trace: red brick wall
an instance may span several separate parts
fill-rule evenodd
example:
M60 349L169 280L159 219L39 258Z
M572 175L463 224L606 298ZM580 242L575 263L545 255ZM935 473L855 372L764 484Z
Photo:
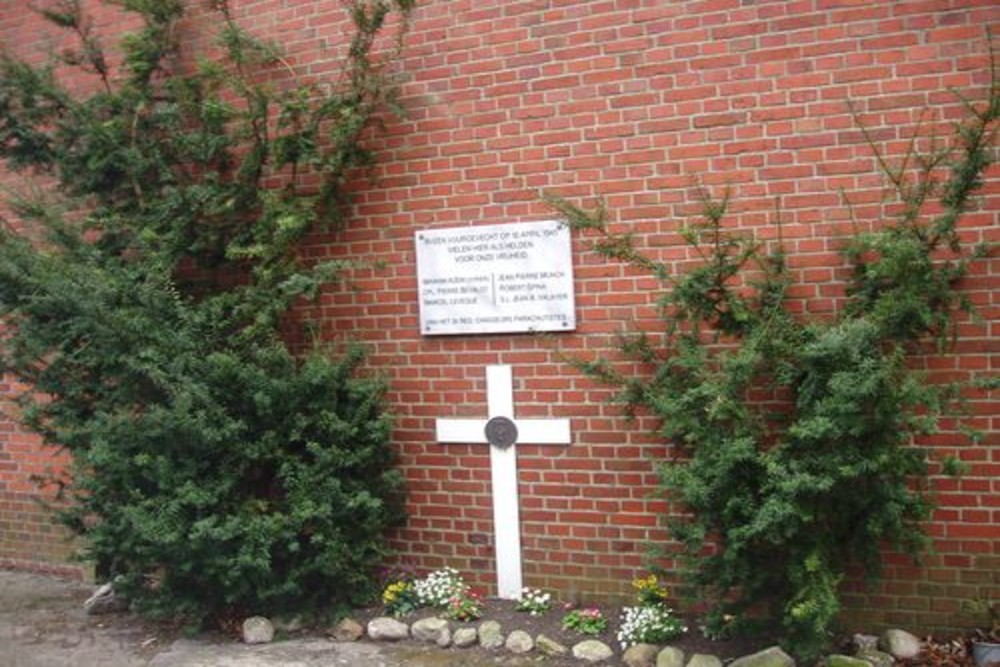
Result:
M981 99L987 79L986 25L1000 33L1000 9L993 1L719 0L425 0L417 10L401 64L406 119L390 121L387 136L379 141L375 183L358 182L356 214L345 233L317 238L307 250L312 256L352 256L384 261L387 268L353 271L350 286L329 289L313 309L329 338L354 335L372 344L372 365L389 378L396 421L394 440L409 487L409 522L392 540L403 560L425 570L451 564L487 590L494 579L488 457L485 447L435 444L434 417L485 415L485 364L513 365L517 416L571 418L571 447L519 445L525 583L558 590L563 596L622 594L642 567L645 541L667 539L657 516L666 505L649 497L655 482L651 461L669 455L669 447L650 435L651 419L628 423L604 403L609 391L579 376L560 355L614 354L614 334L629 320L653 329L656 285L641 275L587 253L582 238L574 239L578 329L573 334L424 337L419 335L413 233L422 229L551 218L538 193L545 189L582 202L604 197L616 229L634 232L639 245L680 270L692 259L677 237L678 225L698 211L696 181L718 192L730 183L734 201L729 223L768 240L776 237L775 199L780 198L784 237L797 278L796 305L804 314L821 316L838 307L844 273L836 249L852 220L839 192L846 191L862 227L884 214L878 166L846 106L850 99L887 154L899 157L920 117L925 131L962 115L951 87ZM941 505L929 527L937 550L919 566L890 555L884 583L873 590L848 586L849 622L863 628L885 623L944 630L973 622L961 612L963 601L1000 594L1000 419L995 398L975 397L976 423L987 435L973 447L954 434L954 423L926 444L957 455L971 467L962 479L934 477ZM339 39L340 2L232 1L242 24L288 46L292 64L305 76L325 77ZM977 263L964 288L979 308L981 321L963 321L959 354L925 361L939 379L959 379L1000 366L1000 258ZM0 560L41 551L31 530L45 521L14 508L33 455L18 451L11 441L25 438L9 427L0 433ZM1000 241L1000 189L995 169L978 209L962 223L969 241ZM0 11L0 38L23 48L36 28L21 10ZM200 37L209 25L197 18L185 27Z
M68 563L74 547L68 534L51 520L51 512L43 503L55 502L55 489L50 486L42 486L37 480L65 469L68 458L54 449L41 447L35 435L22 429L14 420L5 418L0 424L0 567L14 567L24 569L50 571L79 576L83 572L80 567ZM12 382L0 380L0 396L8 396L25 388ZM8 401L1 401L0 408L4 416L16 414L16 406Z
M13 399L27 388L7 376L0 376L0 566L41 571L48 571L75 576L89 576L89 568L72 560L76 547L69 534L52 520L51 506L57 502L55 486L43 484L42 480L65 469L68 459L62 451L41 445L38 438L17 424L17 406ZM50 55L75 46L74 40L49 26L45 20L28 9L28 3L6 3L0 6L0 49L34 63L44 63ZM103 35L129 25L119 13L85 0L83 4L88 10L94 30ZM0 183L16 188L23 186L27 179L19 175L11 175L0 167ZM85 76L68 80L68 85L75 89L87 89L93 82ZM11 221L10 212L0 197L0 214L6 223Z

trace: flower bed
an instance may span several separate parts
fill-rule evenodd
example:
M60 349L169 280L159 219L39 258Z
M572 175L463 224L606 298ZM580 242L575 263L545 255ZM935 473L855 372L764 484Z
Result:
M505 635L520 629L534 638L543 635L568 648L588 639L600 641L619 654L631 646L641 643L670 644L688 654L705 653L725 659L749 654L775 642L768 639L713 639L703 636L694 620L680 616L671 609L667 589L652 575L632 582L636 593L635 602L627 606L615 604L581 604L560 600L551 592L530 588L523 589L520 600L484 599L471 590L457 571L445 568L421 578L400 575L389 579L383 593L383 608L364 610L360 616L363 623L379 615L393 616L409 624L430 617L448 618L454 631L464 627L474 628L488 620L499 622ZM568 655L548 657L547 665L579 664Z

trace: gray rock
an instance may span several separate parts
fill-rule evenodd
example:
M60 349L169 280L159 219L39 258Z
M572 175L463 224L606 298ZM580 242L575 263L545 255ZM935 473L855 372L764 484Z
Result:
M688 662L686 667L722 667L722 663L720 659L713 655L705 654L694 654Z
M878 650L878 637L874 635L859 634L853 634L852 641L856 653L863 651L874 650Z
M658 647L650 644L638 644L628 648L624 653L622 659L625 664L629 667L655 667L658 651Z
M354 619L349 617L341 620L329 631L329 635L337 642L352 642L360 640L364 636L365 631L362 625Z
M411 636L418 641L437 644L439 646L448 646L451 642L451 634L448 621L440 618L431 617L418 620L413 623L410 629Z
M475 628L463 627L455 630L452 637L452 645L459 648L466 648L476 643L478 638L478 634Z
M614 654L611 648L602 642L592 639L580 642L572 647L572 653L575 658L592 663L610 659Z
M856 657L863 660L873 667L890 667L894 664L895 660L892 655L876 650L862 650L857 653Z
M265 644L273 641L275 630L273 625L269 619L261 616L255 616L245 619L242 625L242 634L243 642L247 644Z
M739 658L731 663L729 667L795 667L795 661L779 647L773 646L757 653Z
M479 626L478 631L478 636L480 647L487 649L496 649L504 646L504 637L500 623L496 621L486 621Z
M535 643L530 634L521 630L515 630L508 635L505 644L505 648L515 654L521 654L529 652L534 649Z
M105 583L97 588L93 594L83 603L84 610L89 615L99 615L112 613L125 612L128 608L128 602L116 594L111 583Z
M379 641L395 641L406 639L409 635L409 627L404 623L389 617L379 617L369 621L367 628L367 634L372 640Z
M684 667L684 661L685 655L683 651L675 647L667 647L659 652L656 663L656 667Z
M831 655L826 657L824 663L825 667L870 667L869 663L858 658L842 655Z
M915 657L922 651L922 644L919 638L904 630L900 629L889 629L882 634L879 641L879 648L889 654L898 659L907 659Z
M549 656L560 656L565 655L568 651L567 647L552 639L543 634L539 634L535 640L535 645L538 651L544 655Z

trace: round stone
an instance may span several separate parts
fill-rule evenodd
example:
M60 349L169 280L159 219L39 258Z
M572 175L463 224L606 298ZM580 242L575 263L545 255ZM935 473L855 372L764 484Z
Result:
M367 633L370 638L375 641L396 641L408 638L409 634L409 626L393 618L385 617L380 617L370 620L367 627Z
M451 640L451 635L448 621L444 619L431 617L419 620L412 624L410 631L412 637L418 641L430 643L434 643L440 646L447 646Z
M599 662L611 658L614 654L612 649L604 643L597 640L585 640L573 646L572 651L573 656L580 660L588 662Z
M566 654L568 650L565 646L541 633L535 640L535 645L539 652L547 656L560 656Z
M624 653L621 660L629 667L655 667L655 664L659 650L656 645L642 643L628 648Z
M248 644L270 643L273 639L275 630L273 625L269 619L259 616L254 616L244 620L242 627L243 641Z
M485 649L497 649L504 645L505 638L502 631L502 627L499 622L490 620L482 623L478 629L478 636L480 646Z
M452 642L455 647L464 648L471 646L477 642L478 638L478 631L474 628L463 627L456 630L455 631L452 638Z
M922 649L922 643L920 639L914 635L902 629L889 629L881 636L879 644L880 648L897 659L909 659L917 657Z
M529 652L533 649L535 644L530 634L521 630L515 630L508 635L505 644L506 649L516 654L520 654Z
M345 618L340 621L331 629L330 634L335 641L342 642L350 642L357 641L363 637L365 632L364 627L354 619L350 618Z
M666 647L657 655L656 667L684 667L685 663L685 654L681 649L674 647Z

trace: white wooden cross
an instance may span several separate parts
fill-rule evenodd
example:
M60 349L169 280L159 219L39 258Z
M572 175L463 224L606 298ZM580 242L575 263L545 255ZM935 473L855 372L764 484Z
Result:
M453 419L441 418L436 420L436 438L440 443L488 444L486 425L492 418L509 418L516 428L515 441L533 444L567 444L571 442L569 419L514 419L512 369L507 365L487 365L488 419ZM519 599L522 587L521 553L516 455L516 447L512 445L505 447L490 445L493 508L498 594L502 599Z

